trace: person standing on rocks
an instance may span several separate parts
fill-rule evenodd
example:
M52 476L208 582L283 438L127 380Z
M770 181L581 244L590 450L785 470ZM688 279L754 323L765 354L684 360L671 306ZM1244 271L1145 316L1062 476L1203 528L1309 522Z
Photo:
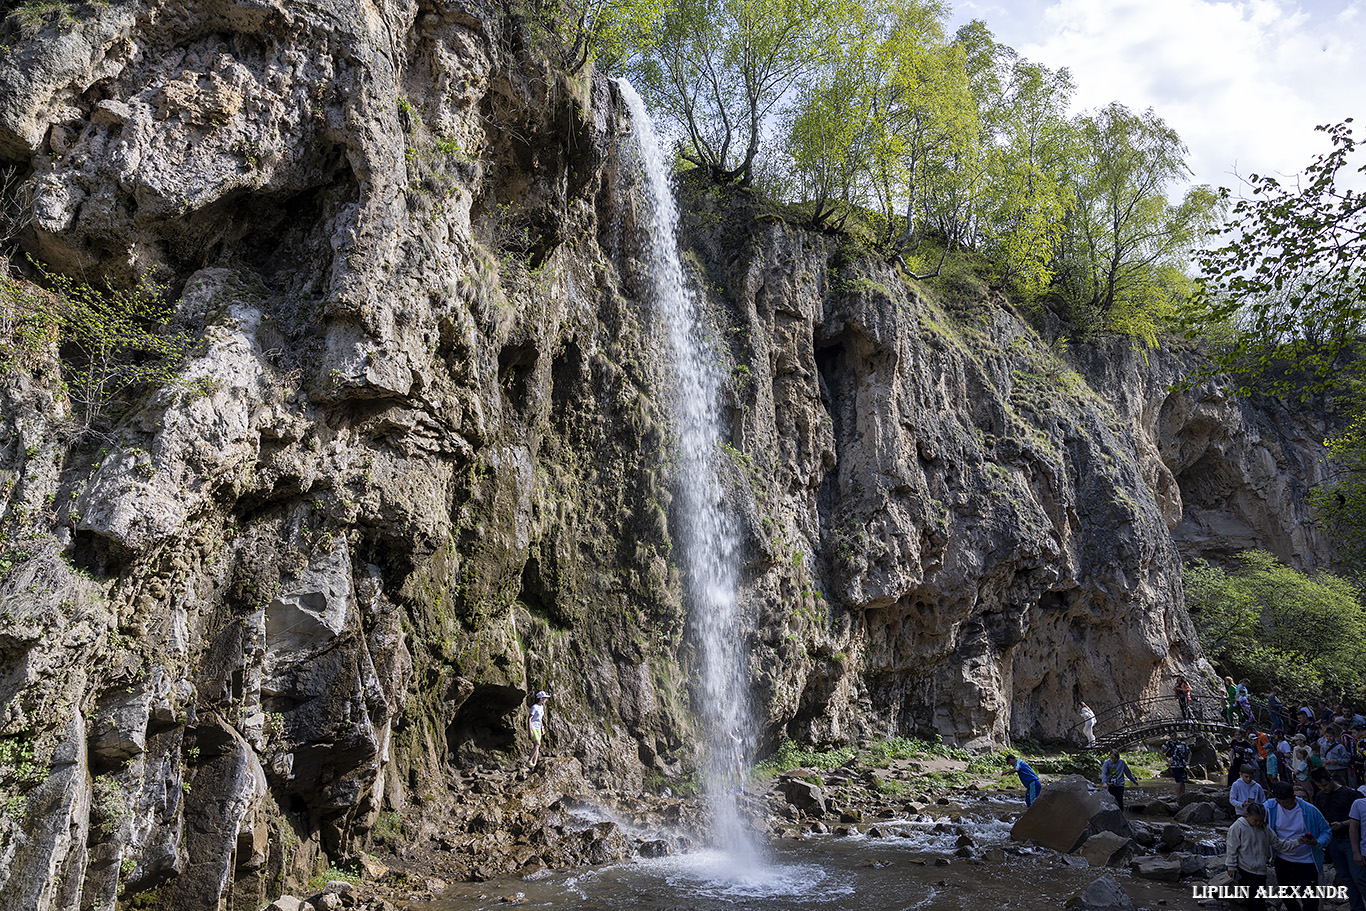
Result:
M1274 799L1267 802L1268 823L1276 839L1297 843L1293 850L1273 849L1273 856L1277 882L1280 887L1315 887L1319 885L1324 852L1332 836L1326 820L1316 807L1307 801L1296 797L1292 788L1284 783L1277 783L1273 788ZM1282 899L1288 911L1319 911L1320 903L1317 897L1301 898L1287 897Z
M1125 777L1137 784L1138 781L1122 758L1118 749L1111 750L1110 758L1102 766L1101 771L1102 783L1115 799L1121 812L1125 810Z
M1229 800L1237 817L1244 815L1250 805L1257 804L1264 804L1267 798L1262 786L1253 779L1254 768L1245 764L1240 770L1240 778L1230 787Z
M1283 732L1277 732L1278 740L1276 751L1279 781L1290 781L1293 771L1293 748L1289 740Z
M530 767L535 768L539 759L539 753L543 737L546 713L546 703L550 696L548 692L542 690L536 693L534 703L530 709L528 719L528 730L534 745L529 762Z
M1294 758L1292 780L1293 789L1306 797L1311 796L1312 788L1310 781L1310 767L1308 750L1305 746L1301 745L1294 750Z
M1256 732L1255 736L1252 741L1256 755L1256 772L1255 776L1260 784L1269 785L1267 778L1267 759L1274 751L1274 744L1269 734L1265 732Z
M1083 731L1086 738L1088 747L1096 745L1096 738L1094 734L1094 728L1096 719L1096 715L1085 702L1081 702L1079 711L1084 722Z
M1250 690L1248 686L1248 680L1244 679L1238 686L1236 692L1236 701L1241 717L1240 723L1246 728L1250 729L1254 720L1254 715L1251 703Z
M1299 845L1292 841L1275 841L1267 823L1267 810L1263 804L1250 804L1247 809L1230 827L1227 833L1225 859L1226 870L1236 885L1248 888L1248 897L1244 907L1251 911L1266 911L1266 897L1257 895L1257 889L1266 885L1268 863L1273 845L1278 850L1293 850Z
M1331 838L1326 848L1326 852L1338 874L1339 885L1346 886L1350 911L1366 911L1366 905L1354 879L1350 830L1350 811L1355 802L1364 798L1359 791L1345 787L1324 768L1315 771L1311 777L1317 791L1312 800L1313 805L1323 815L1329 826Z
M1238 712L1237 709L1237 702L1238 688L1231 676L1226 676L1224 679L1226 701L1225 716L1229 724L1236 724Z
M1188 778L1188 769L1191 750L1179 734L1173 736L1162 746L1162 752L1167 759L1176 785L1176 794L1179 798L1184 792Z
M1041 782L1038 776L1026 762L1012 754L1007 754L1006 761L1009 767L1002 775L1016 773L1025 789L1025 799L1026 807L1030 807L1041 791Z
M1366 786L1366 724L1354 724L1351 730L1351 735L1353 739L1352 759L1351 768L1352 775L1349 780L1357 787Z

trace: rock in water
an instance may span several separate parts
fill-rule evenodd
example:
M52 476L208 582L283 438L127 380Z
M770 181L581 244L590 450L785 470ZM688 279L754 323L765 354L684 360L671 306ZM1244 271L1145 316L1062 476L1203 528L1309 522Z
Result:
M1105 874L1068 899L1065 906L1070 911L1134 911L1135 904L1112 874Z
M1215 818L1217 811L1216 805L1210 802L1191 803L1179 810L1175 816L1176 823L1196 824L1211 823Z
M1135 859L1129 867L1134 876L1154 880L1172 882L1178 882L1182 875L1182 860L1178 857L1161 857L1151 856Z
M1078 851L1082 857L1086 858L1092 866L1122 865L1135 848L1134 840L1112 832L1104 831L1087 837Z
M1028 841L1066 853L1075 849L1086 837L1101 832L1112 832L1128 839L1132 837L1132 832L1117 805L1109 794L1096 788L1082 775L1071 775L1048 786L1012 827L1011 838L1020 841Z

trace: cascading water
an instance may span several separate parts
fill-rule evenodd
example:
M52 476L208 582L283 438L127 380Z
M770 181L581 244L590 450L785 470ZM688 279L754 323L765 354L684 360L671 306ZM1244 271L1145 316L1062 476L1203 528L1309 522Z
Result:
M662 151L643 101L630 84L618 82L628 108L651 211L649 264L658 309L666 325L677 385L674 405L679 437L679 500L685 573L692 622L697 634L702 666L702 714L708 737L707 791L720 844L740 869L752 868L757 852L752 839L740 820L735 790L740 784L740 754L747 755L751 731L737 599L736 533L726 512L716 461L720 457L722 436L717 403L723 377L714 341L709 339L698 304L684 281L677 243L678 210L669 180L668 160Z

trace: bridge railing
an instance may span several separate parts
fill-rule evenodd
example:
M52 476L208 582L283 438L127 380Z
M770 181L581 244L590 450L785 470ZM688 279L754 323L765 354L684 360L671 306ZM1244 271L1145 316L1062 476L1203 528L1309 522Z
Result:
M1096 711L1094 733L1097 738L1118 730L1152 726L1164 723L1187 722L1242 725L1246 719L1241 710L1231 719L1227 712L1228 706L1226 698L1219 696L1194 695L1183 705L1172 695L1149 697L1117 704ZM1085 721L1081 721L1069 728L1069 739L1084 740ZM1257 725L1263 723L1262 713L1254 706L1252 724Z

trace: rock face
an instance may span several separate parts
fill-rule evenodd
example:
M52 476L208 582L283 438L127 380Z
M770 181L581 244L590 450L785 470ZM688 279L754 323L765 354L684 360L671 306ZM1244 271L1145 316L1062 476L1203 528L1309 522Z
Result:
M255 906L330 862L355 861L386 812L433 839L446 823L473 837L501 822L463 812L481 784L450 771L524 752L527 692L552 690L547 746L597 784L638 787L648 776L678 777L696 766L689 623L675 546L672 384L643 270L643 203L614 85L553 68L522 18L493 3L253 5L126 0L79 20L0 25L0 165L22 177L23 248L49 268L130 293L143 275L165 284L177 327L200 341L178 378L79 407L52 345L38 337L0 375L0 745L0 895L19 908ZM1079 696L1099 705L1164 689L1168 673L1199 663L1179 584L1180 546L1210 557L1251 542L1311 561L1317 547L1299 518L1322 432L1311 417L1231 399L1214 386L1169 393L1190 356L1097 341L1063 351L970 276L925 287L832 237L783 222L748 193L686 185L684 244L730 384L723 457L728 506L743 536L743 598L760 737L844 743L869 734L932 734L969 746L1066 732ZM616 857L617 836L600 831L580 855Z

